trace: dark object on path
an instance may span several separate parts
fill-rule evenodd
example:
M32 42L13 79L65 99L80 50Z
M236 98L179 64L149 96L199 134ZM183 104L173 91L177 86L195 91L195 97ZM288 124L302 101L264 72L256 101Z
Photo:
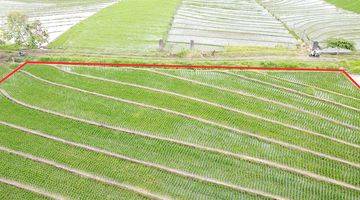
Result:
M214 58L216 51L216 50L214 50L211 54Z
M159 42L159 51L163 51L165 47L165 44L163 39L160 39Z
M311 51L309 55L311 57L320 57L321 53L320 51L321 49L319 45L319 42L315 41L314 40Z
M21 57L25 57L26 56L26 52L22 50L21 49L18 53L19 56Z
M193 50L194 48L194 44L195 46L194 40L190 40L190 50Z

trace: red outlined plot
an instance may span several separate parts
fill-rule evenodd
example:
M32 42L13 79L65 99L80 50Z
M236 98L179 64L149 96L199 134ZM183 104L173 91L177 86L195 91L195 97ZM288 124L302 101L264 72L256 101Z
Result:
M358 88L360 89L360 85L356 82L346 70L341 68L339 69L312 68L294 68L264 67L256 67L234 66L217 66L195 65L186 65L164 64L143 64L121 63L108 63L86 62L65 62L59 61L61 62L39 61L27 61L21 64L8 74L4 77L0 79L0 84L3 83L23 68L28 65L59 65L82 66L107 67L126 67L149 68L161 68L184 69L228 69L247 70L251 70L274 71L297 71L320 72L340 72L348 79Z

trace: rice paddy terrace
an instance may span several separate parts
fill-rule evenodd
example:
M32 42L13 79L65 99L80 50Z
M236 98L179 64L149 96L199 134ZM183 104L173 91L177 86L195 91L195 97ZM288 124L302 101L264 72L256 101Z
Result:
M360 15L349 11L345 11L323 1L317 0L304 0L306 1L292 0L285 1L281 0L261 0L262 4L272 13L276 16L300 37L304 40L317 41L323 42L330 38L334 38L338 37L347 39L355 42L358 49L360 48Z
M174 19L173 24L168 36L168 42L173 43L189 43L190 38L200 45L223 46L271 46L282 45L288 47L293 47L298 43L278 19L277 20L259 4L255 1L223 1L219 0L209 1L205 0L201 1L184 0L177 12Z
M191 40L195 42L195 48L201 50L218 50L230 46L242 46L283 47L292 49L303 44L309 44L313 41L318 41L323 45L328 38L344 38L354 42L359 49L360 45L360 23L360 15L354 12L339 8L334 5L322 0L308 0L304 1L290 0L269 1L265 0L246 0L242 1L232 0L227 1L221 0L213 0L209 1L201 0L140 0L136 1L125 0L102 10L96 15L76 26L53 42L49 47L56 49L99 51L110 53L129 51L133 52L157 50L160 38L166 42L166 49L175 50L187 49ZM90 42L94 37L98 39L94 42ZM109 23L99 23L105 21Z
M81 66L32 63L27 65L0 85L0 199L327 199L360 199L360 90L340 71L325 72L216 69L183 69ZM335 7L332 3L346 9L350 6L345 1L299 0L133 0L74 1L0 0L0 25L4 23L6 14L14 9L28 13L30 20L39 19L50 32L49 49L58 54L83 53L130 55L141 52L158 51L159 39L164 39L166 52L188 48L189 40L194 40L196 50L236 49L240 46L267 49L280 46L286 51L295 50L297 46L317 40L323 43L327 38L340 37L354 41L360 48L360 14ZM0 66L0 79L13 69Z
M38 20L42 23L44 28L48 31L49 35L49 42L51 42L57 38L62 34L81 21L93 15L102 9L116 2L117 1L110 0L106 1L104 0L96 2L90 0L84 1L20 1L16 1L0 0L0 27L6 24L6 15L13 11L18 11L26 13L30 21Z
M360 199L360 103L360 92L342 74L335 72L281 72L259 71L162 69L148 68L113 68L75 67L64 65L28 65L0 86L0 158L0 198L36 199L48 198L63 199L112 199L116 198L137 199L145 198L158 199ZM1 75L10 71L1 68Z

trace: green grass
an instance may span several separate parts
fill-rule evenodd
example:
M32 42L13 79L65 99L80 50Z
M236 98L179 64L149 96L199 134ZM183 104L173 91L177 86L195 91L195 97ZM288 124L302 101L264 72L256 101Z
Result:
M360 13L360 0L326 0L326 1L335 5L340 8L341 8L352 11L358 13Z
M100 148L136 159L161 165L240 186L259 190L293 199L311 198L315 196L319 199L345 199L358 198L360 194L355 191L319 181L272 167L254 163L219 154L166 141L112 130L37 111L15 104L0 95L0 120L45 133L67 140ZM153 109L134 105L45 83L30 77L22 73L18 73L0 87L19 100L39 107L74 116L136 131L142 131L149 135L178 140L263 159L286 165L359 186L360 174L358 169L342 163L253 138L222 127ZM77 148L47 139L25 133L5 126L0 126L0 145L61 163L71 167L106 177L160 194L176 198L197 199L250 198L249 194L191 179L157 169ZM359 163L359 149L334 142L283 126L181 97L105 81L69 74L48 66L28 66L26 70L37 76L55 83L63 84L89 91L172 110L266 137L289 143L354 162ZM210 101L246 112L306 129L356 144L360 143L359 137L356 131L311 115L240 95L196 84L147 71L128 68L123 69L77 68L64 68L80 73L169 91ZM282 90L218 72L183 70L157 70L164 72L231 89L243 90L260 97L269 98L319 113L325 116L357 126L359 121L354 112L318 100L289 93ZM337 94L316 91L309 87L302 88L295 84L279 81L263 74L252 72L234 72L240 75L269 83L334 100L358 108L357 100L349 98L339 98ZM334 90L338 87L348 91L356 91L348 80L335 74L327 74L338 81L335 86L329 82L325 89ZM292 73L269 75L305 82L322 88L318 82L308 82L312 77L296 76ZM58 189L36 182L27 183L61 194L67 194L67 190L61 187ZM7 178L21 182L33 180L20 178L21 175ZM3 167L0 170L4 176L12 169ZM74 197L81 197L95 194L70 194ZM92 186L100 190L104 185ZM36 170L31 165L28 170Z
M160 38L166 40L168 30L171 26L172 16L181 0L124 0L114 5L104 9L95 15L77 25L68 31L48 46L54 49L69 49L83 51L99 51L105 52L141 51L156 50Z

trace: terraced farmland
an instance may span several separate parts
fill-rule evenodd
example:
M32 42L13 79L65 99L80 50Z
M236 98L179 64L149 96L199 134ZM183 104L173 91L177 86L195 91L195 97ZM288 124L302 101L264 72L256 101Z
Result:
M357 49L360 49L360 15L352 12L337 8L333 5L321 0L307 0L303 1L295 0L260 0L261 3L272 13L283 22L292 30L296 32L299 37L306 41L316 41L323 42L330 38L344 38L356 43Z
M6 22L6 16L9 12L14 11L18 11L26 13L30 21L39 20L43 25L46 30L48 30L49 36L49 42L51 42L57 38L62 34L78 23L87 18L93 15L102 9L116 2L115 0L102 0L97 2L87 1L81 1L83 2L75 1L65 1L35 2L37 1L28 2L14 1L0 0L0 27L4 26Z
M236 71L232 70L177 70L142 68L97 68L48 65L44 66L29 66L0 86L0 154L1 158L0 169L0 183L1 195L16 192L18 198L23 197L33 198L37 197L107 199L117 198L136 199L140 198L171 199L268 199L356 199L360 198L360 103L360 92L341 74L333 73Z
M165 40L171 25L171 21L177 7L181 1L179 0L124 0L99 12L94 16L88 19L74 27L50 44L50 48L80 51L109 53L140 52L152 50L153 51L158 49L158 45L160 38Z
M270 13L254 0L240 1L230 1L214 0L210 1L204 0L184 0L181 5L176 14L168 38L168 42L174 44L189 44L189 40L194 40L196 44L205 47L208 46L268 46L272 47L276 46L293 47L298 43L296 40L283 25L280 21L276 20Z
M222 50L226 46L245 47L251 46L274 47L284 47L288 49L292 49L304 43L310 45L312 41L319 41L325 48L325 40L332 38L344 38L356 43L357 48L360 48L360 33L359 14L338 8L331 4L322 0L308 0L304 1L292 0L279 0L275 1L263 0L230 1L216 0L207 1L203 0L173 0L169 1L157 0L124 0L102 11L73 28L51 44L49 48L88 52L101 51L110 54L154 51L158 50L158 43L161 38L166 42L165 49L177 52L184 49L188 49L191 40L195 41L195 49L208 51L213 50Z

